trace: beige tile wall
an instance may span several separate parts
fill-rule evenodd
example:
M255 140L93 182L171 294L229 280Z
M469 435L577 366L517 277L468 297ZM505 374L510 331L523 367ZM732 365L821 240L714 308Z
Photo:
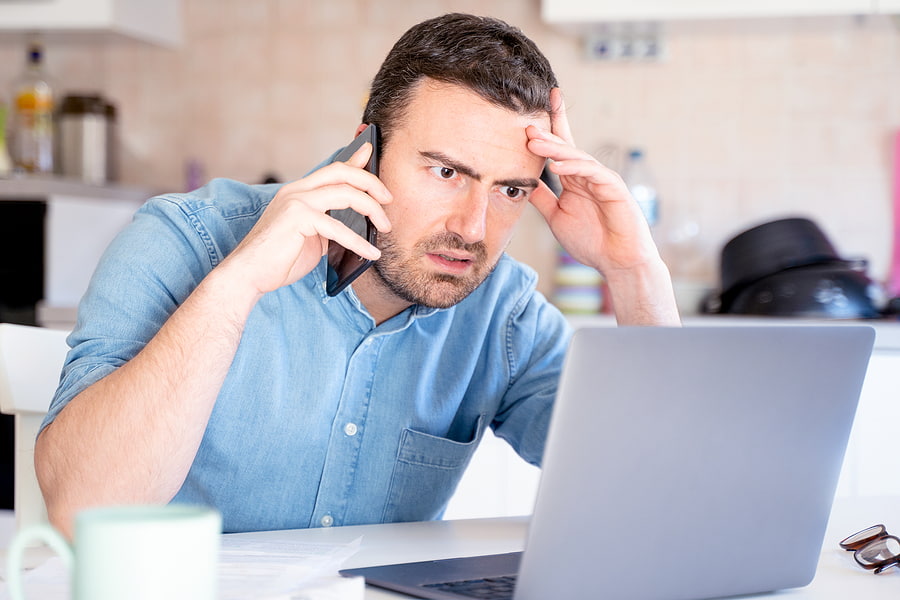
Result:
M224 176L255 182L271 170L283 178L299 177L354 132L370 79L393 41L411 24L446 11L481 12L490 6L490 13L521 26L549 55L565 88L577 141L587 150L617 166L621 148L637 145L646 150L660 187L662 219L660 238L665 245L675 234L696 231L668 253L677 279L716 282L718 250L732 235L754 223L795 213L815 217L844 255L868 257L875 277L886 277L892 248L891 169L893 136L900 126L900 31L887 17L762 20L668 24L664 30L668 58L653 64L606 64L585 59L579 39L540 23L538 0L496 0L490 3L461 0L331 0L184 0L186 43L175 51L124 41L87 42L48 40L48 65L61 91L98 90L115 100L120 112L123 181L164 190L182 190L188 160L201 161L205 177ZM528 213L511 250L543 272L542 290L551 291L554 244L535 213ZM8 37L0 39L0 82L11 79L21 64L22 42Z

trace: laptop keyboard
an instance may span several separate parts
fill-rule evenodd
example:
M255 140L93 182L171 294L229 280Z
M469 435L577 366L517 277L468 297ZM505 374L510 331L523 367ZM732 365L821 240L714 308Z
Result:
M516 579L515 575L461 581L445 582L424 585L424 587L471 598L486 600L512 600Z

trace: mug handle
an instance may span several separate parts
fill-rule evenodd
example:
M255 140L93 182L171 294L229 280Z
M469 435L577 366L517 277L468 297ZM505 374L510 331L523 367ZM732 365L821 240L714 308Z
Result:
M24 600L24 592L22 578L22 560L25 549L35 541L43 541L61 558L67 570L71 574L74 561L74 553L71 547L59 532L47 524L38 524L28 527L16 534L8 550L7 563L7 582L9 595L12 600Z

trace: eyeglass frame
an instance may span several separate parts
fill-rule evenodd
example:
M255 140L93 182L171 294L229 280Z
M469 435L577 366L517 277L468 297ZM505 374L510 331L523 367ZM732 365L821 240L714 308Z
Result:
M880 574L890 567L896 566L900 567L900 551L887 558L876 562L865 562L860 559L860 553L877 543L882 543L886 540L894 540L900 547L900 538L889 534L883 524L877 524L861 530L847 537L838 544L845 550L854 552L854 558L861 567L868 570L874 570L874 574ZM871 534L854 541L850 541L868 531L872 530Z

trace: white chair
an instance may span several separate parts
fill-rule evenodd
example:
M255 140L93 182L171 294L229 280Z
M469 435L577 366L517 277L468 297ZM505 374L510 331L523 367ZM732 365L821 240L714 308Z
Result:
M34 465L34 444L41 423L56 389L68 347L65 341L69 332L37 327L0 323L0 412L14 416L15 440L14 485L14 506L17 531L31 524L47 521L46 510L36 477Z

